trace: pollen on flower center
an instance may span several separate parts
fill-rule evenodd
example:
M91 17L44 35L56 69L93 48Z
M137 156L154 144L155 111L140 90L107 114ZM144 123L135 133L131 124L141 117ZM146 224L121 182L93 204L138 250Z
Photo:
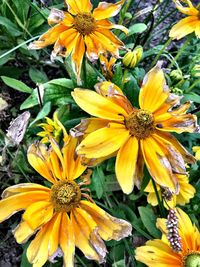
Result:
M87 35L95 31L96 25L95 20L90 13L79 13L81 14L77 14L74 18L74 27L77 31L83 35Z
M81 198L81 193L80 188L78 184L72 181L60 181L52 186L51 191L51 200L54 206L55 211L57 212L64 211L68 212L69 211L78 204Z
M186 255L183 260L183 267L199 267L200 265L200 252L196 251Z
M154 132L155 128L154 123L154 118L152 113L146 110L144 110L140 109L140 110L133 111L125 120L125 124L126 128L131 132L129 133L139 139L144 139Z

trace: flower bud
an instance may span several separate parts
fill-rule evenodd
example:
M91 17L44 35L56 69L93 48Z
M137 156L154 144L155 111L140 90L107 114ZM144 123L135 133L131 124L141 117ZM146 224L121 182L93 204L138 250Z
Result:
M182 80L183 79L183 75L181 70L179 69L178 69L171 71L170 76L170 77L177 81Z
M138 63L141 59L143 54L143 50L142 46L138 46L132 51L128 51L123 58L123 63L125 67L130 68L134 68Z

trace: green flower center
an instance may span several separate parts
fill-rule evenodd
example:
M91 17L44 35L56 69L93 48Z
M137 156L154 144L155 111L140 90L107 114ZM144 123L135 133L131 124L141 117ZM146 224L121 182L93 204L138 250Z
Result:
M66 211L66 212L70 211L73 207L77 206L81 198L81 193L80 188L78 184L72 181L60 181L53 185L51 189L51 200L54 206L55 211L58 212Z
M148 137L155 131L154 120L153 114L150 112L149 111L140 109L140 110L133 111L125 120L125 124L126 128L131 132L129 133L139 139L144 139Z
M74 27L77 31L83 35L87 35L90 34L95 31L96 25L95 19L94 19L90 13L79 13L81 14L77 14L74 18Z
M192 253L188 255L184 258L184 262L183 266L186 267L200 267L200 253L196 252Z

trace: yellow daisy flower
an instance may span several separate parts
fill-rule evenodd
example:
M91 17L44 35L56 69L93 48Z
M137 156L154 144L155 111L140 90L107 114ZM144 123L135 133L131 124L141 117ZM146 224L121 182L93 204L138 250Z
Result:
M115 168L118 181L124 193L131 193L133 189L134 184L139 185L143 176L143 166L145 162L148 169L154 180L161 186L165 188L169 188L173 193L179 193L179 187L176 173L186 173L184 160L191 163L195 161L194 157L187 152L175 138L167 132L175 132L179 133L186 132L194 132L196 128L196 116L191 114L185 114L190 106L189 102L175 108L179 103L180 97L170 93L165 81L164 74L158 64L145 76L139 96L139 101L140 109L134 108L119 88L115 85L109 82L100 83L96 85L96 92L84 89L75 89L72 95L77 104L85 111L94 116L100 117L89 119L87 124L85 120L83 125L78 128L89 133L77 148L78 153L88 158L100 158L111 154L117 151L117 155ZM93 132L90 130L97 129Z
M189 202L191 198L193 198L196 191L194 187L190 184L189 185L189 180L187 176L178 174L175 176L177 177L180 188L180 192L176 195L171 193L170 191L164 190L158 185L156 185L158 193L160 198L164 198L164 205L167 209L169 208L173 208L177 205L184 205ZM156 195L152 182L150 181L144 191L149 193L148 194L147 200L152 206L156 206L158 205L158 201Z
M200 146L194 146L192 149L194 153L195 151L195 156L196 160L200 160Z
M157 227L162 231L163 235L161 240L157 239L148 241L145 246L138 247L136 250L136 259L150 267L167 267L171 266L176 267L195 267L199 266L200 262L200 234L198 229L192 223L190 219L187 214L180 209L176 209L176 214L176 218L171 217L175 220L170 221L169 217L168 224L166 219L157 219ZM167 223L168 230L176 228L176 233L174 233L174 237L178 237L177 240L177 244L180 243L180 250L176 251L170 246L170 242L168 241L170 233L166 228L166 223ZM176 219L177 218L178 225L176 226Z
M59 121L57 112L54 112L53 117L53 119L51 119L47 117L45 117L46 123L43 123L37 124L44 130L36 134L39 136L44 138L41 139L41 142L45 144L45 143L49 143L49 137L53 138L54 139L58 142L59 142L62 135L63 133L63 136L66 136L67 134L66 130L60 121Z
M36 171L51 183L51 188L33 183L20 184L12 186L4 190L0 204L0 222L5 220L15 213L21 210L25 210L21 222L13 232L18 243L23 243L36 233L35 237L31 242L27 250L27 257L30 263L35 267L42 267L48 259L51 260L62 252L64 261L64 266L69 267L74 267L74 260L75 246L79 248L87 258L95 260L100 263L104 262L107 251L103 240L118 240L131 234L131 225L125 221L111 216L96 205L87 193L88 189L83 186L89 183L89 178L83 174L86 168L80 164L80 157L75 154L75 150L77 143L77 139L69 136L61 151L54 139L51 140L51 146L48 150L44 144L35 145L31 145L28 151L28 161ZM79 177L82 181L79 184L74 180Z
M30 49L38 49L43 48L54 43L53 57L57 54L67 56L71 54L72 58L73 67L78 76L78 81L80 77L81 68L83 57L85 53L90 61L98 59L100 54L108 52L115 57L119 57L119 49L125 46L109 29L119 29L127 33L129 33L127 29L121 25L113 24L107 19L114 16L120 11L121 7L125 0L122 0L114 4L104 2L100 2L97 8L92 11L92 5L90 0L64 0L68 7L68 12L60 11L62 10L53 9L49 15L48 22L50 25L57 24L41 36L38 41L33 42L30 46Z
M200 37L200 10L199 12L198 8L195 8L190 0L178 1L180 0L173 0L176 5L176 6L181 13L188 15L189 16L185 18L180 20L177 24L174 25L170 31L169 36L174 39L176 39L178 40L191 33L194 32L199 39ZM187 7L182 5L181 2L183 2L187 3L188 6Z

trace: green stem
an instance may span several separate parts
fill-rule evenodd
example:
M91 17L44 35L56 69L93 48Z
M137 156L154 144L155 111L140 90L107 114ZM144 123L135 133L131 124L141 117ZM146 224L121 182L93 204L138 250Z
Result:
M156 185L155 181L152 179L151 178L152 182L156 196L158 203L161 216L164 217L165 215L164 208L163 210L163 205L160 199Z
M77 254L76 256L77 260L81 263L82 267L87 267L87 266L81 259Z
M126 239L123 239L124 245L125 243L125 248L126 248L128 252L130 257L131 257L131 260L133 264L134 267L135 265L135 259L134 255L133 250L129 244L128 243Z
M158 54L152 63L151 66L152 68L154 66L160 57L161 55L169 45L171 43L172 39L173 38L169 38L166 43L165 43L163 47L159 52Z
M40 35L33 37L30 39L22 43L8 51L1 55L0 54L0 59L4 57L13 52L25 44L26 44L38 38L39 36Z
M175 63L181 55L187 46L190 41L191 37L191 35L190 35L182 46L179 50L177 54L174 59L169 66L170 69L173 65L175 65Z

